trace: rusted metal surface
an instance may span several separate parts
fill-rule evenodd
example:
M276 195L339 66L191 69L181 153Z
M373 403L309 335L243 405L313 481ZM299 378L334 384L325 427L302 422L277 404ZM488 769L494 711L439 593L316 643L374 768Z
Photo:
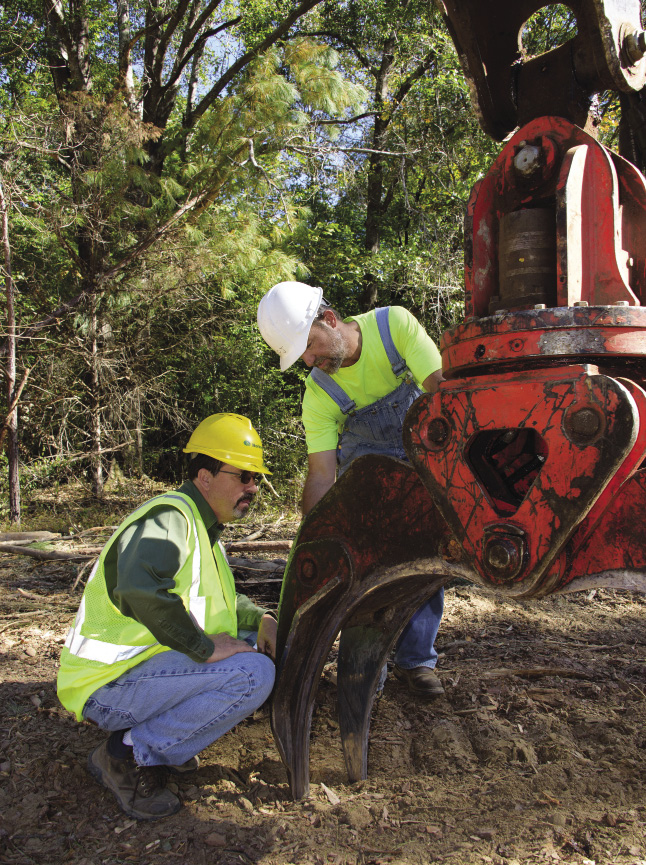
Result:
M365 777L370 712L380 669L411 612L454 576L462 576L509 596L524 597L602 586L646 590L646 221L646 181L634 166L600 145L571 120L586 126L592 93L607 87L627 92L644 85L646 36L640 32L638 0L573 0L567 4L577 15L578 33L569 43L539 58L523 58L517 38L523 23L544 4L539 0L443 0L444 11L481 112L484 129L500 138L525 119L471 195L467 208L465 247L466 322L442 335L443 382L435 395L424 395L411 407L404 426L404 443L412 465L385 457L363 457L356 461L304 521L286 571L279 621L279 674L271 722L296 798L307 793L310 725L314 695L327 654L339 630L338 699L341 737L350 780Z
M324 663L337 634L342 631L338 665L338 706L340 731L349 776L353 781L366 776L369 720L377 679L392 645L414 611L445 583L455 577L478 579L470 567L459 560L460 548L416 472L406 463L387 457L368 456L357 459L304 521L287 565L280 608L278 646L279 674L272 704L272 729L288 773L293 797L305 796L309 788L309 737L313 704Z
M544 0L488 0L437 0L456 47L462 67L470 87L472 100L484 130L495 139L501 140L518 126L539 115L557 115L585 128L595 94L606 89L633 92L642 88L646 80L646 61L634 51L634 34L641 32L639 0L568 0L567 5L576 15L577 33L567 43L537 57L528 56L522 46L522 28L531 16L545 5Z
M576 575L568 561L627 479L645 458L646 394L636 385L600 375L595 367L573 366L456 380L443 383L435 396L421 397L410 410L404 435L407 452L482 581L507 594L521 596L543 595L556 590ZM619 545L606 547L605 571L623 567L625 550Z
M444 333L441 340L445 377L452 380L458 377L483 374L498 369L527 369L576 362L590 362L617 374L623 369L637 376L643 370L646 360L646 308L613 306L593 307L563 307L540 310L520 310L507 314L499 314L472 320Z
M500 309L532 307L536 304L547 304L551 299L556 282L556 236L553 210L549 208L526 208L502 215L500 221L499 294L489 301L489 312L493 314Z
M626 302L632 307L646 302L646 182L634 166L609 151L576 126L558 117L541 117L532 121L516 133L501 152L484 179L474 187L468 207L467 232L470 236L465 253L466 318L487 316L490 311L519 309L533 306L531 283L527 285L527 300L517 288L518 301L504 307L501 302L501 253L503 257L503 276L510 271L521 271L524 265L522 232L507 231L501 249L501 221L521 218L525 211L540 207L544 212L541 223L541 248L556 243L556 276L551 285L542 280L541 289L546 307L567 306L580 301L592 306ZM529 144L539 151L537 170L528 175L518 172L517 157ZM550 218L551 213L552 240L548 240ZM516 250L515 266L510 256Z

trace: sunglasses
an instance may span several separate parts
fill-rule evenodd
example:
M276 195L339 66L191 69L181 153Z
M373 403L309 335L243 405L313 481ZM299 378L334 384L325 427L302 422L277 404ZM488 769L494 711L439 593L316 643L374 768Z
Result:
M248 470L243 470L240 472L233 472L220 469L218 473L223 473L233 475L239 478L240 482L244 485L248 485L251 481L258 487L264 476L260 473L254 473Z

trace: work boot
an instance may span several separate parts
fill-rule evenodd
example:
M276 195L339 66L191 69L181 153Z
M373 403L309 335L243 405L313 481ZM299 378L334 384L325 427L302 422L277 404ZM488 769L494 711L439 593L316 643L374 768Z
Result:
M165 767L170 774L181 776L191 773L197 770L200 764L199 757L195 756L184 763L177 765L168 765Z
M140 820L154 820L174 814L180 809L181 803L178 797L165 787L167 770L160 766L138 766L132 757L118 758L111 755L108 749L108 739L91 752L88 758L88 767L91 774L114 794L122 810L130 816Z
M406 685L411 692L417 695L432 698L444 694L444 690L440 680L431 668L423 666L411 669L404 669L395 665L394 670L395 677L400 681Z

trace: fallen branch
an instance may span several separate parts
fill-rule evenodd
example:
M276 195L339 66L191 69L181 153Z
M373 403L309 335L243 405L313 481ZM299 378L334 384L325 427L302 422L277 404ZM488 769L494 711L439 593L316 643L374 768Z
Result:
M268 572L272 573L283 572L286 565L286 559L261 560L239 557L233 557L229 556L228 560L231 568L261 572Z
M280 577L254 578L247 578L242 581L245 587L273 584L280 584L284 581L282 576Z
M31 532L8 532L0 533L0 542L12 542L19 545L23 544L32 543L36 541L44 541L56 539L60 539L61 534L47 531L35 531Z
M53 551L37 550L10 544L0 543L0 552L3 552L14 555L21 555L31 557L43 561L70 561L83 562L95 557L100 552L102 548L86 548L87 552L68 553Z
M588 679L593 678L593 674L567 668L555 667L547 667L545 668L519 668L515 669L503 668L486 671L481 674L482 678L514 677L512 676L527 678L538 678L548 676L555 676L582 679Z
M249 551L268 552L289 551L293 544L293 540L273 540L263 541L250 540L246 541L233 541L225 545L227 552L238 552Z

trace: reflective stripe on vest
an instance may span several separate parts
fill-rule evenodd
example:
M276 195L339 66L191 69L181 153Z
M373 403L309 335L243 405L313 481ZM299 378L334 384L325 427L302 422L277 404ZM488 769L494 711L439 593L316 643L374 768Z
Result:
M156 641L146 645L120 645L83 636L81 630L85 620L85 594L81 601L74 624L69 631L64 644L73 656L107 664L111 664L130 659L158 644ZM195 518L189 505L195 545L192 564L191 583L189 594L189 612L198 626L204 630L206 619L206 599L199 595L201 571L201 552ZM93 567L87 582L89 584L97 574L101 556ZM168 493L163 498L174 498L186 504L184 497Z
M192 522L192 527L195 545L192 564L192 576L191 587L189 593L189 611L198 626L204 631L206 620L206 599L199 594L201 573L201 552L196 524L194 516L191 510ZM175 498L185 503L185 500L180 496L170 493L165 498Z

